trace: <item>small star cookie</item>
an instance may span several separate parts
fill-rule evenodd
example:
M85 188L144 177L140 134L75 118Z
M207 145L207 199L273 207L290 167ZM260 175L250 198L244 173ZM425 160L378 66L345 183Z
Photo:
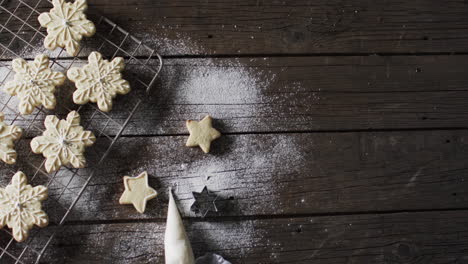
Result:
M14 145L14 140L18 140L21 136L22 132L21 128L14 125L9 126L4 123L4 114L0 112L0 159L8 164L13 164L16 162L17 154L15 150L13 149Z
M123 180L124 182L125 190L119 200L119 204L133 204L136 210L140 213L144 213L146 206L147 201L151 200L157 196L157 192L152 188L148 184L148 176L147 172L144 172L139 175L135 177L124 176Z
M57 171L61 166L70 164L75 168L84 168L86 164L85 156L84 158L85 147L91 146L97 139L91 131L85 131L81 125L80 127L80 116L76 111L72 111L68 115L66 120L59 120L56 116L52 115L47 116L44 123L46 128L42 136L34 137L30 144L33 152L37 154L42 153L46 159L45 166L46 171L49 172Z
M4 91L13 96L18 96L20 102L18 107L21 114L28 114L32 113L35 107L42 105L47 109L54 109L56 105L56 99L54 94L56 86L62 85L65 82L66 78L64 74L60 72L53 72L49 66L49 59L47 55L41 54L36 56L34 61L28 63L23 59L19 58L12 60L12 66L15 73L14 80L10 81L5 84Z
M28 184L26 175L23 172L19 171L13 176L11 184L4 188L0 188L0 228L2 228L6 225L12 229L13 238L18 242L22 242L27 239L29 230L35 225L39 227L44 227L48 225L48 216L41 208L41 202L47 198L48 194L47 188L41 185L34 187Z
M53 50L59 47L65 48L68 54L72 56L78 55L80 47L79 44L83 36L90 37L94 35L96 31L96 27L91 21L87 19L84 13L87 8L86 0L77 0L73 3L62 0L53 0L52 2L54 7L48 12L43 13L39 15L38 19L41 26L47 28L47 35L44 41L45 47L50 50Z
M111 61L103 60L102 55L98 52L92 52L88 58L88 64L81 68L74 67L67 71L67 76L71 81L75 82L77 89L73 94L73 101L77 104L85 104L89 102L97 103L100 110L108 113L112 107L112 99L116 97L116 94L127 94L131 90L128 81L124 80L121 73L124 69L124 59L120 57L116 57Z
M194 147L199 146L207 154L210 150L210 146L212 141L220 137L221 133L212 127L212 120L211 116L207 115L199 122L191 120L187 120L186 125L189 131L190 135L186 143L186 147Z

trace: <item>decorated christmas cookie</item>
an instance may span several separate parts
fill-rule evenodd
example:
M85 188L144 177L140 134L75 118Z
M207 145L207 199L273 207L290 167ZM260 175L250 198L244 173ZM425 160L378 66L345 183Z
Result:
M65 166L70 164L75 168L83 168L86 164L86 160L84 155L85 147L91 146L96 140L94 134L90 131L85 131L81 125L80 127L80 116L76 111L72 111L68 115L66 120L59 120L56 116L52 115L47 116L44 123L46 128L42 136L35 137L31 142L32 151L37 154L42 153L46 159L45 166L47 172L52 172L57 170L63 165Z
M33 187L28 184L26 176L23 172L19 171L14 175L10 184L5 188L0 188L0 228L2 228L6 225L11 228L14 239L19 242L23 242L27 239L29 230L35 225L39 227L44 227L48 225L48 216L41 208L41 202L47 198L48 194L47 188L44 186L39 186Z
M136 210L141 213L144 213L146 206L147 201L151 200L157 196L157 192L152 188L148 184L148 176L147 172L142 172L139 176L135 177L131 177L125 176L124 181L125 190L121 197L119 201L120 204L133 204Z
M64 74L59 72L53 72L49 66L49 59L47 55L42 54L35 57L35 60L28 63L23 59L19 58L12 60L12 66L15 73L14 80L7 82L4 88L5 92L19 98L19 112L22 114L30 114L34 109L36 107L42 104L46 109L54 109L56 105L56 99L54 95L55 87L63 84L66 78Z
M186 147L195 147L199 146L207 154L210 150L210 146L212 141L220 137L221 133L212 127L212 118L208 115L199 122L191 120L187 120L186 125L189 131L190 135L186 143Z
M65 48L68 54L72 56L78 55L79 49L79 43L83 37L83 36L90 37L95 34L96 30L95 25L91 21L87 19L84 13L87 8L86 0L77 0L73 3L62 0L53 0L53 8L48 12L42 13L38 18L41 26L47 28L47 32L48 34L44 41L45 47L50 50L53 50L59 47Z
M13 149L14 145L14 140L20 139L22 132L21 128L14 125L9 126L4 123L4 114L0 112L0 159L8 164L12 164L16 162L17 154L15 150Z
M73 67L67 73L68 78L75 83L77 89L73 94L73 99L76 104L85 104L90 101L98 104L99 109L105 112L109 112L112 107L112 99L116 97L116 94L127 94L131 90L128 81L124 80L121 73L124 68L124 59L120 57L116 57L111 61L104 60L99 52L92 52L88 58L88 64L81 68Z

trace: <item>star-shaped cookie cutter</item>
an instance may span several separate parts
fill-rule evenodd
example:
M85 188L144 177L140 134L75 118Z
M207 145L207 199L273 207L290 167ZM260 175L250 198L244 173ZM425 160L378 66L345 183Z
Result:
M204 186L204 187L201 192L192 192L193 198L194 196L194 201L190 208L193 212L198 213L199 213L204 217L211 211L218 213L218 209L216 205L216 200L217 200L219 196L213 193L208 190L207 186Z

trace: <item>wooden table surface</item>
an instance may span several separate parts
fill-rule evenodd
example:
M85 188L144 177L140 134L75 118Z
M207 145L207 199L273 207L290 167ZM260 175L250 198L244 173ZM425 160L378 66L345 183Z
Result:
M175 193L196 257L208 252L218 253L233 263L312 263L316 264L355 263L468 263L468 151L468 1L392 0L380 1L358 0L290 0L203 0L89 0L90 9L98 11L137 36L164 56L165 66L152 96L146 100L98 175L93 180L78 203L74 214L54 241L41 263L164 263L163 239L169 187L178 184ZM148 171L151 185L159 191L159 196L148 203L146 214L139 214L130 206L119 205L118 200L123 190L122 175L135 175L144 170ZM201 118L207 114L212 115L223 136L213 143L210 155L184 146L188 135L184 120ZM200 191L205 185L219 195L220 211L203 218L190 211L193 191Z

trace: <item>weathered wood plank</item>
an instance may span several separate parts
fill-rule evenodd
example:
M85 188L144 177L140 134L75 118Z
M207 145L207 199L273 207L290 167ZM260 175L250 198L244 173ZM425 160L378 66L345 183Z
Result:
M206 114L211 114L217 121L217 126L225 133L257 132L347 130L360 129L387 129L465 127L468 122L468 76L464 73L468 67L468 56L353 56L349 57L295 57L273 58L193 59L168 59L160 78L153 89L153 93L140 108L126 131L126 135L162 135L187 133L184 120L201 118ZM127 96L118 96L110 115L122 123L128 114L127 110L134 105L135 92ZM69 83L60 89L60 101L72 107L71 96L74 86ZM131 75L139 71L139 67L129 65L126 73L136 91L142 89ZM99 130L107 121L105 116L97 115L93 124ZM117 124L110 122L106 130L115 134ZM90 117L92 108L82 111L83 119ZM6 111L8 121L13 120L15 116ZM11 106L16 108L14 99ZM43 114L38 119L43 120Z
M454 131L344 133L241 135L224 136L213 144L211 155L205 155L198 149L189 149L184 146L187 136L168 137L123 138L103 166L102 170L98 172L75 208L74 219L92 220L151 219L164 217L166 208L168 187L174 188L183 214L195 216L189 209L193 201L192 191L201 191L204 185L219 195L218 206L221 212L209 214L213 216L278 215L313 214L317 213L441 209L465 208L468 183L464 178L467 172L466 163L468 151L467 130ZM151 185L159 191L159 196L148 204L146 214L139 215L132 206L119 206L118 201L123 189L122 176L127 175L136 175L145 170L149 172Z
M104 14L166 55L245 54L275 54L333 53L420 52L468 52L468 6L462 1L448 1L441 5L439 0L418 0L414 1L394 0L384 2L361 0L357 1L329 0L312 1L302 0L293 2L270 0L261 1L245 0L237 1L221 0L216 3L196 0L134 1L118 0L90 1L90 11ZM29 9L21 5L17 13L24 19L30 14ZM13 30L17 30L21 25L20 21L14 20L7 25ZM6 1L5 5L11 10L17 6L17 1ZM39 6L40 11L46 11L50 5L44 1ZM38 0L25 0L34 7ZM33 18L28 21L37 27L37 21ZM6 21L9 16L3 15L2 21ZM31 29L23 28L20 33Z
M192 222L185 222L197 257L207 252L216 252L235 263L318 263L322 264L353 263L463 263L468 245L466 220L468 216L468 211L453 212L403 213L398 214L313 217L237 221L239 220ZM165 223L147 223L93 224L67 226L54 242L52 247L47 253L42 263L111 263L116 264L139 263L164 263L163 238Z
M188 119L197 119L208 113L219 120L219 125L224 132L305 131L316 130L387 129L447 127L464 127L467 122L467 78L464 72L465 56L407 57L370 57L279 58L255 59L184 60L168 61L159 84L154 91L154 97L149 99L150 103L143 106L139 114L135 116L135 131L127 130L129 134L170 134L187 133L183 122Z

